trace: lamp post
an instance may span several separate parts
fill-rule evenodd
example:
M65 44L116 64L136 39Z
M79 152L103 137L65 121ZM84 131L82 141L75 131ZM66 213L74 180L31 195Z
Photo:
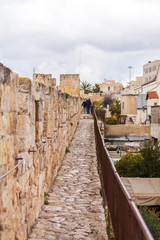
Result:
M131 83L131 70L133 67L132 66L128 66L129 70L129 83Z

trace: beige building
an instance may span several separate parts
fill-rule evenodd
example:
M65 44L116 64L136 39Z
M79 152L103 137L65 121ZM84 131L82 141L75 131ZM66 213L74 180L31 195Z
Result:
M153 106L157 106L159 101L159 98L156 91L152 91L148 92L146 97L147 103L147 116L151 116L151 107Z
M79 97L80 95L80 79L79 74L61 74L60 77L60 86L58 86L58 90L61 90L62 92L70 94L72 96L74 96Z
M131 81L130 86L131 89L135 89L133 88L140 86L143 82L143 76L137 76L135 81Z
M137 111L137 107L136 100L137 94L131 93L125 93L121 95L121 114L123 118L125 123L130 124L135 124L136 122Z
M123 89L123 85L121 83L117 82L114 81L116 80L108 80L104 81L105 82L99 84L101 92L102 90L104 94L105 93L110 94L116 94L114 93L121 92Z
M151 81L155 79L156 78L157 78L158 73L160 65L160 60L156 60L152 62L150 60L147 64L143 65L143 83L146 83Z
M152 106L151 109L151 136L155 144L160 141L160 106Z

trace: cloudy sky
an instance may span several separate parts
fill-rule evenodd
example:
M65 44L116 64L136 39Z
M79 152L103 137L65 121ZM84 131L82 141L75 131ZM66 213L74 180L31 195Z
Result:
M129 82L129 66L133 67L131 72L132 80L137 76L142 75L143 64L160 58L160 0L60 0L0 0L0 60L3 64L19 74L20 76L32 78L33 70L37 73L50 73L57 78L57 83L59 83L59 74L79 73L81 81L87 81L93 84L102 82L106 79L120 81L123 83Z

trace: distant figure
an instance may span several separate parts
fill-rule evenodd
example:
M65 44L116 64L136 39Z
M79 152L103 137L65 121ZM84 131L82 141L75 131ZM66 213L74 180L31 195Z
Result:
M84 115L86 112L86 100L84 100L82 104L84 111Z
M91 101L92 100L88 99L86 101L86 106L87 114L90 114L90 111Z

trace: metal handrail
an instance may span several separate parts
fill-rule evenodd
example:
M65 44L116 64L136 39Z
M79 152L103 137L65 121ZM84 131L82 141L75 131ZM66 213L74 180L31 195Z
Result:
M26 159L20 158L15 159L17 160L20 159L18 160L22 159L19 163L14 166L11 170L1 176L0 175L0 180L1 180L8 175L13 171L21 164L22 164L22 162ZM44 148L47 143L47 141L45 142L44 143L42 146L35 150L30 150L30 148L28 152L30 153L31 152L37 152L43 148ZM52 137L47 137L44 139L49 140L50 140L54 138L54 135L50 136Z
M0 175L0 180L1 180L11 173L13 171L20 165L22 164L25 159L23 158L19 158L15 159L18 160L22 159L19 163L14 166L11 170L1 176ZM37 152L41 149L44 148L47 143L46 141L41 147L35 150L30 150L27 152Z
M48 143L46 141L42 146L35 150L30 150L27 152L37 152L41 149L45 147L44 146Z
M22 164L25 159L21 158L19 158L15 160L19 160L22 159L18 164L13 167L15 168L13 168L9 171L1 176L0 175L0 180L1 180L7 176L8 175L14 170L21 164Z
M94 111L94 124L95 130L96 144L98 164L101 170L102 194L106 203L107 201L108 211L112 221L115 237L116 240L122 240L126 239L135 240L154 240L147 226L130 196L126 190L123 184L119 175L118 174L105 146L100 130L98 126L96 113Z

